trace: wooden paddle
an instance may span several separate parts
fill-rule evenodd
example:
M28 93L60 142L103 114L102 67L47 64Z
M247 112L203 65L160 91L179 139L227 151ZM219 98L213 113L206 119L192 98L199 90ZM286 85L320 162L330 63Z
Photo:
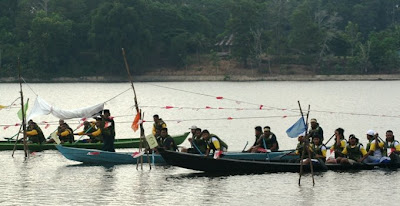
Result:
M335 135L334 133L330 138L325 144L326 146L330 141Z
M242 151L242 153L246 151L245 150L248 144L248 141L247 141L245 146Z

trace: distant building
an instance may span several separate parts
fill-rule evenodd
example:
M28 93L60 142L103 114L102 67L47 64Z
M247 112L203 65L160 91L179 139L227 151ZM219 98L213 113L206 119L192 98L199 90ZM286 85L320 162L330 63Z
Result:
M214 44L217 48L217 55L222 57L225 56L229 56L231 52L231 48L233 44L234 36L232 33L231 35L227 36L226 36L220 41Z

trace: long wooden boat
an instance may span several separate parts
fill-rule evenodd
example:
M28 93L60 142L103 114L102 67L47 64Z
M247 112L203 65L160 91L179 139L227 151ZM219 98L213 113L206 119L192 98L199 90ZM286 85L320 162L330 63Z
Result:
M75 161L80 162L87 164L137 164L137 159L133 157L135 153L129 152L110 152L92 149L75 148L69 147L65 147L61 145L56 145L56 146L60 153L68 159ZM270 158L278 157L288 152L286 151L279 151L281 152L263 153L253 153L231 152L227 152L223 158L232 159L238 159L256 161L264 161ZM149 154L149 160L146 153L143 156L143 162L146 163L150 162L156 164L166 164L166 163L160 154ZM195 155L198 156L204 156L202 155Z
M140 139L138 138L133 138L129 139L115 139L114 143L114 147L117 148L139 148ZM102 143L86 143L83 141L79 141L76 143L67 143L61 144L65 147L85 148L90 149L101 149L103 145ZM36 144L32 143L27 145L30 151L36 151L49 150L56 149L55 144ZM0 151L3 150L13 150L15 142L16 141L0 141ZM178 145L184 142L184 141L187 137L189 134L189 132L187 132L183 134L182 135L172 136L174 139L176 144ZM23 150L23 143L21 142L16 144L16 149L19 150Z
M278 162L264 161L242 160L224 158L218 159L214 159L211 157L207 157L169 151L161 151L160 153L166 162L171 165L189 169L211 173L236 174L263 173L290 172L299 172L300 168L300 164L298 163ZM314 171L325 171L329 170L334 171L355 171L364 170L383 169L381 168L395 170L400 167L400 163L390 163L374 164L356 163L352 165L330 164L320 164L313 164L314 168ZM304 171L309 172L311 168L307 165L304 165Z
M161 155L168 164L188 169L210 173L237 174L265 173L290 172L299 172L300 168L300 164L298 163L274 162L264 161L242 160L224 158L216 159L209 157L171 151L164 151L160 151ZM325 171L326 167L315 163L314 167L314 171ZM304 171L306 172L310 171L310 167L308 165L304 165Z

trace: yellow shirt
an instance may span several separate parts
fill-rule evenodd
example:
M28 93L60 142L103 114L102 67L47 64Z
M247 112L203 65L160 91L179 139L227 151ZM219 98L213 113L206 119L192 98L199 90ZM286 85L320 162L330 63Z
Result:
M97 136L101 135L101 129L97 129L96 131L91 134L96 137Z
M62 134L57 133L57 135L59 135L63 137L68 136L70 134L70 130L68 129L67 129L63 132L60 133Z
M345 148L347 143L346 140L344 140L344 139L340 141L340 148ZM333 144L330 148L332 150L334 150L336 145L337 144Z
M38 134L37 130L33 129L35 130L28 131L27 130L26 135L31 136L38 135Z
M220 143L217 138L213 137L212 136L211 141L216 149L219 150L220 150L221 146L220 148ZM211 148L208 146L207 144L207 148Z
M374 139L370 144L370 150L372 151L376 151L376 144ZM379 142L378 145L381 150L384 146L384 143L383 142Z

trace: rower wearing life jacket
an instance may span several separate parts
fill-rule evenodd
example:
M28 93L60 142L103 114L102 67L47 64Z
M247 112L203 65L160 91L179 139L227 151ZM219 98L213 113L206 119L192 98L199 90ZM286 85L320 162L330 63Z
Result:
M60 128L58 132L57 131L57 135L58 135L61 142L63 143L68 142L72 143L74 140L73 132L72 131L65 122L64 124L60 125Z
M159 147L161 147L165 149L166 150L178 151L178 148L174 140L168 133L168 129L166 128L162 128L160 134L160 138Z
M360 144L358 139L355 135L351 134L349 137L349 143L344 149L341 153L347 157L342 157L339 162L339 158L338 160L338 163L343 164L353 164L357 162L361 162L363 161L363 157L367 154L367 152L364 148L362 144Z
M299 162L299 161L301 158L302 157L305 143L305 133L303 133L298 136L298 143L296 147L295 153L293 154L289 154L292 155L298 156L299 157L291 162ZM308 153L306 150L303 157L303 158L307 158L308 157Z
M229 146L216 135L214 134L210 134L208 130L203 130L201 134L201 135L206 142L207 144L207 150L205 154L205 156L208 156L211 150L213 150L214 156L214 158L219 158L223 151L227 151L228 147Z
M331 153L334 152L334 156L330 157L326 160L326 163L330 163L334 164L339 163L341 158L345 156L342 153L347 144L347 142L344 137L344 129L340 128L337 128L335 131L334 136L335 134L335 141L333 145L330 148Z
M262 128L261 126L257 126L253 129L255 129L255 141L252 147L251 147L245 152L252 152L252 150L253 150L257 147L257 143L258 141L262 136L263 135Z
M91 136L96 138L97 139L103 139L104 123L101 119L102 118L95 118L96 120L95 124L96 128L96 130L91 132L84 133L81 135L86 135L90 137L91 137Z
M321 141L319 142L323 143L324 137L322 126L321 128L320 126L316 119L314 118L313 117L310 121L310 126L311 126L310 130L308 134L309 137L312 137L317 136L321 138Z
M271 132L271 128L269 126L265 126L264 129L264 134L261 136L260 137L257 142L257 146L252 149L253 154L254 153L259 152L266 152L266 150L277 151L279 150L279 145L275 134Z
M379 135L372 130L368 130L366 135L369 142L367 145L367 150L366 148L367 153L362 159L363 162L365 159L365 163L379 163L381 158L382 158L383 152L384 143L379 141L378 137Z
M45 138L43 133L39 126L34 122L31 120L29 120L28 123L28 127L26 133L27 137L28 135L29 140L33 142L33 143L37 143L40 144L45 141Z
M83 131L76 133L73 134L76 135L84 135L86 133L92 133L96 131L97 129L95 124L97 123L95 122L84 121L83 126L84 124L84 128ZM91 143L102 142L103 140L101 135L96 137L92 135L90 135L89 138L90 138L89 141Z
M159 115L155 114L154 116L153 114L153 119L154 121L152 131L153 135L157 136L156 135L156 131L159 130L161 131L162 128L167 128L167 126L165 122L160 118L159 119Z
M384 150L383 150L385 158L384 156L382 160L381 158L381 163L383 159L386 159L392 162L393 163L398 163L400 160L399 156L400 152L400 143L396 140L394 138L393 131L391 130L387 130L386 133L386 140L384 143Z
M326 156L326 147L321 143L321 139L318 135L314 135L313 140L312 138L313 143L309 145L309 149L311 157L312 160L317 161L321 161L325 162ZM304 159L303 160L304 164L309 164L310 162L308 158L308 157ZM306 153L308 153L307 151Z

